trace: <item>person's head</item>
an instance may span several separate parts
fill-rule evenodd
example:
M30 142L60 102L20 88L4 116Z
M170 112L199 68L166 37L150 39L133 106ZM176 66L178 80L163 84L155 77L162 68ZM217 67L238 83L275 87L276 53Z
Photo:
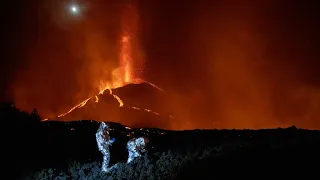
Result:
M103 122L101 122L101 125L100 123L101 128L105 129L109 129L109 125L108 127L107 123Z

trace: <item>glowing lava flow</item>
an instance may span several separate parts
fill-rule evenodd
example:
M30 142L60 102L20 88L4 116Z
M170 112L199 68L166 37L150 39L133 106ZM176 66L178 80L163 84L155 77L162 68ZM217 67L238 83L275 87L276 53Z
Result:
M99 101L98 95L102 95L103 94L105 90L109 90L111 96L112 95L119 103L119 107L123 107L124 103L123 102L120 98L120 97L114 94L113 94L112 90L109 86L108 84L105 89L100 90L99 94L98 94L93 97L87 99L83 101L77 105L73 107L68 111L64 113L57 116L59 118L64 116L70 113L75 110L75 109L84 107L90 99L95 98L95 102L98 103ZM44 121L49 119L45 119L42 121Z
M86 103L92 98L89 98L83 101L77 105L73 107L68 111L62 114L58 115L58 118L62 117L70 113L74 110L78 108L81 108L86 105Z
M107 90L109 90L109 94L115 98L118 102L119 103L119 107L124 107L124 103L118 95L113 94L112 88L110 88L110 86L105 87L107 88L102 89L99 93L93 97L87 99L83 101L77 105L73 107L68 111L57 116L59 118L60 118L67 115L68 114L74 111L75 109L84 107L87 103L90 100L94 98L95 98L95 101L93 102L97 103L99 102L99 98L98 95L102 95ZM134 110L143 111L157 115L161 115L159 113L149 109L143 109L136 107L127 106L127 108L134 109ZM159 90L163 91L162 89L148 82L144 81L140 79L138 80L140 81L135 81L135 84L139 84L136 82L143 83L147 83L151 85ZM45 121L49 119L44 119L41 121Z
M102 95L107 90L109 90L109 94L115 98L118 102L119 103L119 107L125 107L123 102L120 97L114 94L113 95L112 89L107 86L108 87L104 89L99 92L99 94L98 94L93 97L87 99L83 101L77 105L73 107L68 111L57 116L59 118L60 118L67 115L68 114L74 111L75 109L84 107L87 103L90 100L94 98L95 98L95 103L98 103L99 101L98 95ZM130 106L126 106L126 107L134 110L143 111L149 113L151 113L155 115L160 115L160 113L154 111L149 109L142 109L138 107ZM152 85L152 84L145 81L142 81L140 78L139 82L142 83L144 82L149 84ZM162 91L163 91L162 89L156 86L152 86L154 87ZM49 119L44 119L41 121L46 121ZM173 118L174 117L170 115L169 118Z
M111 95L118 101L119 105L119 107L123 107L124 103L123 102L120 98L120 97L114 94L113 93L111 88L108 87L106 88L102 90L101 90L99 94L94 97L96 97L96 101L94 102L98 102L99 100L98 95L103 94L105 90L109 90L110 94Z
M131 84L137 84L146 83L157 89L161 91L165 91L163 89L156 85L152 83L147 81L140 78L137 78L133 80Z

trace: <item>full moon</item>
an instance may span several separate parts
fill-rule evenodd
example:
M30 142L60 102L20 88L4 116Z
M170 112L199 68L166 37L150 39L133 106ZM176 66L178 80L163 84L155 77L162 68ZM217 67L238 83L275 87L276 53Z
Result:
M76 5L71 5L70 8L69 8L71 13L73 14L77 14L79 11L79 7Z

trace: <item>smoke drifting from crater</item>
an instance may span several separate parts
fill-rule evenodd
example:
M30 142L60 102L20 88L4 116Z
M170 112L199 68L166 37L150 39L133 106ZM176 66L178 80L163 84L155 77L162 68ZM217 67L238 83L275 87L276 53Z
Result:
M169 4L146 1L136 1L139 24L132 31L137 32L138 44L134 50L136 58L145 60L144 66L136 65L134 69L144 69L147 80L159 85L165 90L170 100L161 105L179 118L168 123L168 129L221 128L264 128L294 125L305 128L320 128L318 117L320 99L318 75L319 59L317 42L319 29L316 24L318 15L317 5L307 4L303 5L283 3L279 1L248 1L243 2L233 1L224 1L184 3L177 0ZM28 58L27 65L16 70L11 89L18 107L25 109L37 108L41 114L55 115L60 113L97 92L100 79L111 79L111 72L118 67L119 54L121 47L119 40L124 31L123 11L125 3L104 2L91 3L83 19L66 23L50 13L40 16L35 16L40 24L36 27L37 36L28 42ZM55 20L48 21L53 15Z
M149 23L154 27L161 28L163 35L169 37L164 39L156 38L150 38L158 44L147 49L149 53L148 59L166 59L165 63L158 61L152 66L155 71L149 76L163 82L172 92L172 102L168 103L173 106L175 112L181 120L174 123L173 127L188 128L265 128L295 125L306 128L319 128L318 118L319 92L316 77L316 70L319 65L316 61L319 57L315 52L316 47L312 43L317 36L315 29L317 29L315 17L316 8L310 4L302 6L295 4L288 4L277 1L270 1L258 2L254 1L236 2L218 2L200 2L192 7L180 4L171 5L166 15L150 11L156 19ZM157 72L169 72L160 78ZM158 31L153 28L146 27L151 32ZM170 17L177 17L173 20L168 20ZM161 50L161 53L154 49Z

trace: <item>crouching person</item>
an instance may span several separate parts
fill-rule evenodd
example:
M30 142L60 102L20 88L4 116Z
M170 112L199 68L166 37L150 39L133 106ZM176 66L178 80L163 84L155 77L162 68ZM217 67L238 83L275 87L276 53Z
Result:
M109 161L110 163L110 158L109 145L113 145L111 144L115 141L114 137L111 141L109 134L109 128L107 124L103 122L102 122L99 127L96 134L96 139L99 151L103 154L102 171L102 172L106 172L108 171Z
M145 147L148 142L148 139L145 137L141 137L137 138L134 138L129 140L127 144L128 153L128 157L127 164L131 163L134 159L141 156L141 153L146 152Z

